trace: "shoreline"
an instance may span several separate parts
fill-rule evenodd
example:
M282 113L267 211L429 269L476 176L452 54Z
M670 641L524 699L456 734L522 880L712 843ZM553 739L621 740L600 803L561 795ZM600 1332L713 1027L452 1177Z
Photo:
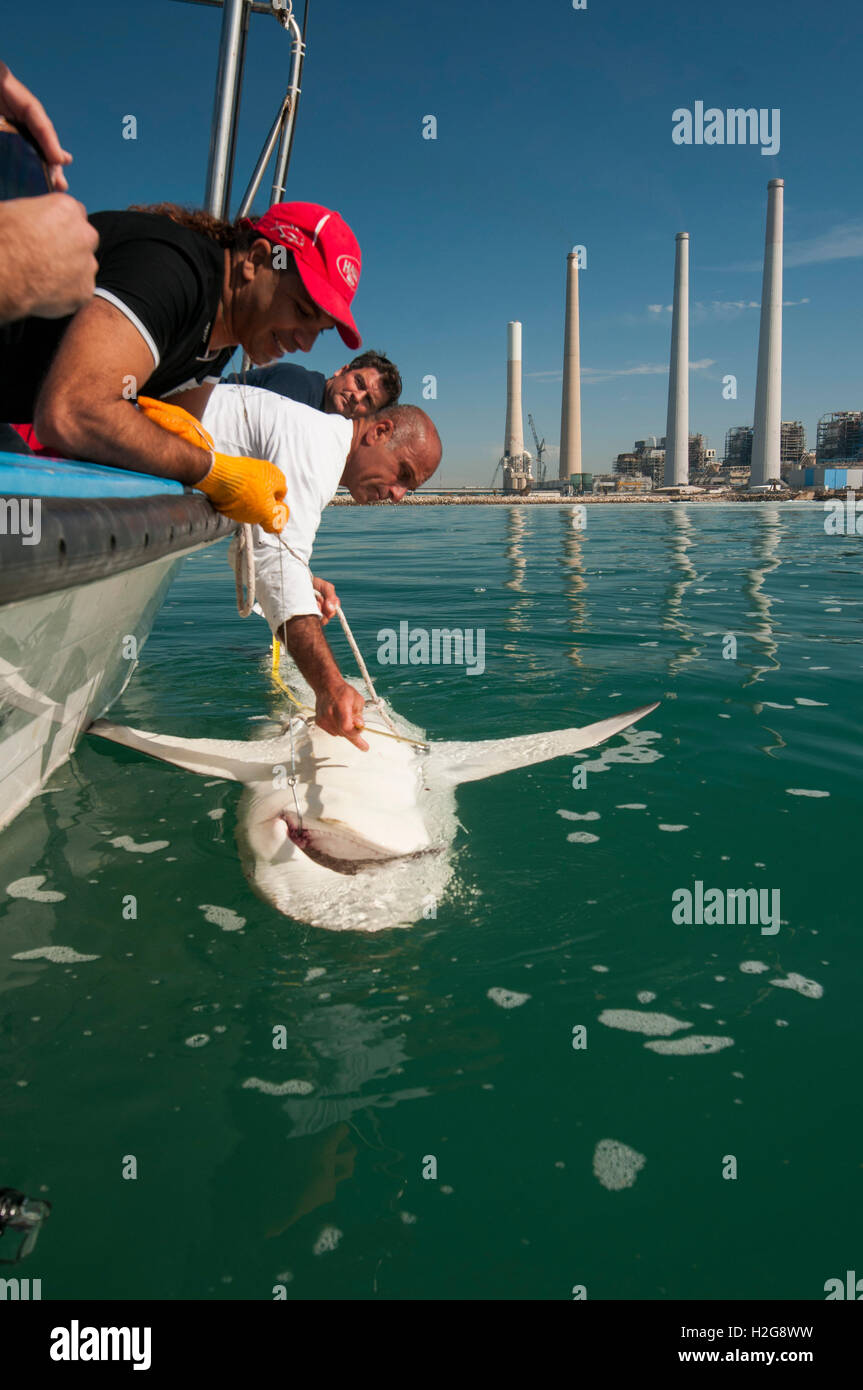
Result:
M383 507L471 505L529 506L533 505L569 507L575 505L595 506L614 505L715 505L720 504L796 502L817 503L835 498L845 500L845 492L815 492L809 491L790 494L749 493L737 494L679 496L632 495L574 495L570 497L539 495L458 495L448 496L416 494L406 496L400 503L382 501L360 504L349 496L338 495L331 499L329 506L350 506Z

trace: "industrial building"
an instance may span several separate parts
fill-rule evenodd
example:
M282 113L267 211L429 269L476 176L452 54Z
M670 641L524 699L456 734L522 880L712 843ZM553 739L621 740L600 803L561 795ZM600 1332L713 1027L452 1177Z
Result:
M838 464L856 466L863 466L863 412L859 411L831 412L821 418L818 423L816 453L816 464L834 467Z
M725 470L751 470L753 426L737 426L729 429L726 434L723 466Z
M653 486L661 486L663 477L666 437L649 436L645 439L636 440L632 451L619 454L613 462L613 475L632 478L644 476L652 480Z
M780 457L781 467L784 471L791 467L798 467L801 463L806 452L805 430L801 421L781 421Z

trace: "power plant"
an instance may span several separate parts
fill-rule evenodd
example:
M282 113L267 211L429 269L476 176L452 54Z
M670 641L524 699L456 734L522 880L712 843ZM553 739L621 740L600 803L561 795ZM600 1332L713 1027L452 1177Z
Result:
M689 479L689 234L681 231L676 237L670 368L669 375L664 485L671 487L686 486Z
M522 395L522 323L512 320L508 325L507 396L504 452L498 466L503 469L504 493L525 493L530 491L534 481L531 469L531 455L524 450Z
M783 253L783 211L784 179L772 179L768 185L768 202L763 275L750 487L764 486L780 481L781 437L782 311Z
M565 326L562 383L562 401L559 476L561 483L569 483L575 475L582 475L580 375L580 340L578 274L578 254L572 251L567 259Z
M644 491L661 484L670 491L688 487L691 475L700 486L721 485L765 490L780 486L784 475L800 474L799 486L812 484L813 455L807 455L802 422L782 420L783 179L768 182L768 195L754 416L753 426L733 426L726 435L724 461L721 465L701 434L690 434L689 405L689 232L676 233L666 434L661 441L653 436L636 442L633 452L617 455L614 477L602 475L595 480L600 490L628 487ZM579 258L582 247L567 256L558 480L546 479L544 438L541 442L532 416L528 416L536 448L537 478L532 472L533 457L524 447L522 396L522 324L516 320L508 324L507 397L504 452L497 466L503 470L504 493L594 490L594 476L583 471L580 390ZM820 423L817 462L822 472L863 465L863 412L838 412Z

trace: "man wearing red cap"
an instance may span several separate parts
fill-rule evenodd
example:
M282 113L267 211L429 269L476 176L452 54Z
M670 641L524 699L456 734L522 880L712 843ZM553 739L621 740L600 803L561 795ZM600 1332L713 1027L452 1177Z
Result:
M274 532L284 523L284 477L267 460L234 458L198 448L188 437L166 431L133 406L137 396L170 397L198 416L237 345L243 347L257 366L274 361L286 353L310 350L320 332L336 327L347 346L354 350L361 342L350 308L361 272L361 252L354 235L339 214L313 203L276 204L257 222L229 223L170 205L95 214L89 219L100 235L95 295L74 316L52 320L29 318L0 328L0 420L33 423L42 445L62 455L172 478L205 491L217 508L237 520L257 523Z

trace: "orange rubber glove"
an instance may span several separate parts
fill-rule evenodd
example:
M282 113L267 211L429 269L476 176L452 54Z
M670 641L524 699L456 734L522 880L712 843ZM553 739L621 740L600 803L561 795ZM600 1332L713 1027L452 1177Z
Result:
M243 457L228 456L216 452L213 439L196 418L181 408L170 403L139 396L136 403L149 420L192 444L207 451L211 458L211 467L204 477L192 485L206 494L219 512L238 522L261 525L265 531L276 534L282 530L288 520L289 510L285 503L286 485L283 473L269 461Z

